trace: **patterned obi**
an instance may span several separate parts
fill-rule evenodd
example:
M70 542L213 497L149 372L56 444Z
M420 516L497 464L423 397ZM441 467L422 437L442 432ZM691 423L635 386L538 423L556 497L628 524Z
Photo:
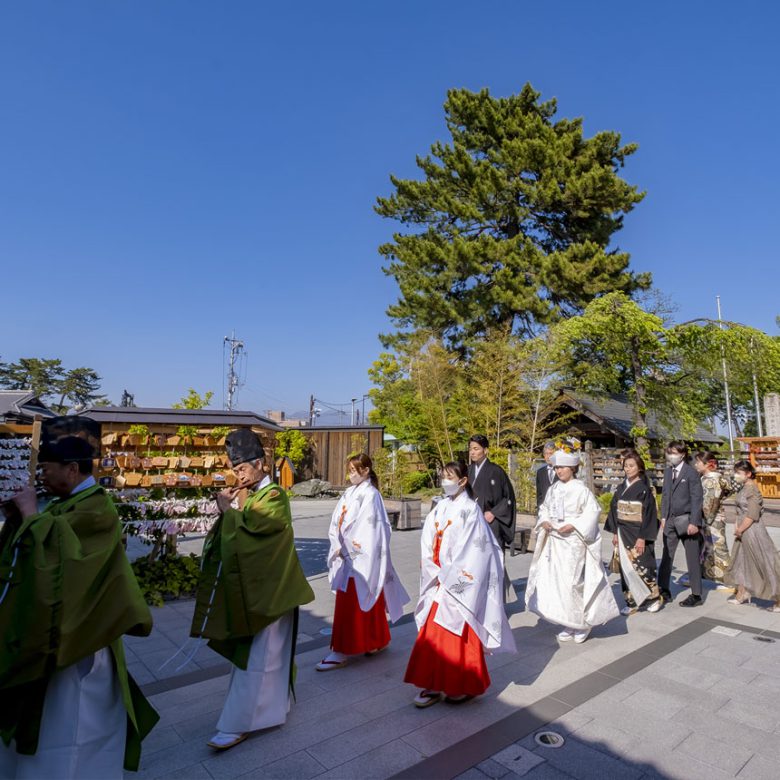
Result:
M617 506L617 517L620 522L629 523L641 524L642 520L642 514L643 504L639 501L635 501L619 500Z

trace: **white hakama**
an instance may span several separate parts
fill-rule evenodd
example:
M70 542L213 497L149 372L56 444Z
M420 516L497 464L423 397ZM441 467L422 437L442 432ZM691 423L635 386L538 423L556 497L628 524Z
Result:
M228 693L217 726L218 731L238 734L284 724L290 708L290 665L292 652L294 620L291 611L261 631L253 638L246 671L236 667L232 668Z
M0 740L0 777L19 780L121 780L125 774L123 770L127 725L127 716L111 650L106 647L93 655L54 674L47 687L42 715L38 747L34 756L16 753L14 742L8 748Z

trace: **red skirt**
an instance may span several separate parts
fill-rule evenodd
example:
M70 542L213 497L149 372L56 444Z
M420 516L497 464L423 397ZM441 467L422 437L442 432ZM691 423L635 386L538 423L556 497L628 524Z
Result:
M477 696L482 694L490 685L490 679L484 657L484 649L477 635L467 623L460 637L433 622L439 605L434 603L413 647L404 680L420 688L440 692L453 697L465 695Z
M380 649L389 644L391 637L386 614L385 596L381 593L373 608L367 612L361 611L354 580L351 576L346 591L337 590L331 644L331 650L349 655L364 653Z

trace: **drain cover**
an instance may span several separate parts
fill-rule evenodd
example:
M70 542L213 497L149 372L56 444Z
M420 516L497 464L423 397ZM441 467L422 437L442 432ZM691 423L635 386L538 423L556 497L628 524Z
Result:
M324 628L320 629L319 633L324 636L331 636L332 634L332 628L328 627L329 628Z
M768 643L775 643L775 639L769 637L758 635L753 637L754 640L757 641Z
M542 746L550 748L558 748L562 747L565 741L562 735L552 731L543 731L537 733L534 738L536 743Z

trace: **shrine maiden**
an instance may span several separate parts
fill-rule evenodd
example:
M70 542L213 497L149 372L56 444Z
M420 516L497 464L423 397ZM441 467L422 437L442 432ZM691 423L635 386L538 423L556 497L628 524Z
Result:
M419 633L412 651L404 679L422 689L413 702L419 708L428 707L445 697L451 701L461 701L482 694L491 684L484 656L485 652L516 652L514 641L504 610L502 588L504 574L501 547L473 497L464 462L452 462L444 466L442 484L445 496L426 517L421 538L421 568L420 595L415 614Z
M319 672L343 667L350 656L360 654L372 655L386 647L391 640L386 612L394 623L402 616L404 606L410 599L397 577L391 560L390 549L391 530L370 457L363 453L348 460L348 477L351 485L340 498L333 513L329 529L330 548L328 556L329 580L336 597L330 653L315 667Z
M559 641L585 642L593 626L600 625L619 615L619 610L609 585L601 558L601 537L599 526L600 506L591 492L575 475L580 461L579 442L574 440L558 443L553 462L558 481L551 485L539 510L536 547L528 578L526 600L528 609L562 628L557 637Z

